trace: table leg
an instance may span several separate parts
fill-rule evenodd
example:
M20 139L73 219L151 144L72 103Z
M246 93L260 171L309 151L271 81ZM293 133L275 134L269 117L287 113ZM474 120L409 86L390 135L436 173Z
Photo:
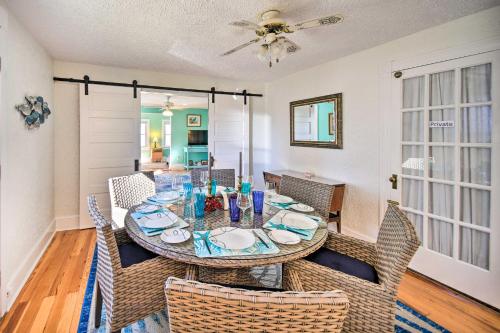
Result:
M199 277L199 268L197 265L193 265L189 264L186 270L186 278L187 280L191 280L198 281Z

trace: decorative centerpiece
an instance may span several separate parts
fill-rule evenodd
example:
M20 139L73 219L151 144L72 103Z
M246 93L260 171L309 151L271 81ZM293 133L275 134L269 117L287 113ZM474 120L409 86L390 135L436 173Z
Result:
M211 153L209 153L208 166L208 174L207 191L207 195L205 201L205 212L210 212L214 211L218 209L223 209L223 205L220 199L216 197L216 190L217 184L216 180L212 178L212 168L214 159Z

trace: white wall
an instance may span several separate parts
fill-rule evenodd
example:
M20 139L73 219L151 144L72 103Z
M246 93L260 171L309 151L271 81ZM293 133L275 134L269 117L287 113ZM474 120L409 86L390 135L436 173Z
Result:
M57 114L53 104L52 61L47 53L18 22L0 1L0 10L2 6L8 18L8 26L2 26L3 31L0 50L2 59L1 122L1 161L2 165L1 186L0 249L2 314L12 303L37 262L54 233L54 114L38 129L30 130L26 129L22 118L14 106L23 102L25 95L38 95L47 100L52 111Z
M57 82L56 81L54 91L55 106L58 112L55 122L55 210L58 229L69 229L78 228L79 198L79 94L78 84ZM165 86L208 89L213 86L218 90L232 91L245 89L253 93L262 93L265 85L258 83L239 82L219 79L149 71L55 61L54 66L54 76L80 78L88 74L91 80L98 80L120 82L130 82L134 79L143 84ZM254 162L254 175L261 175L265 162L265 155L266 147L263 143L263 139L267 132L260 129L254 129L256 132L253 140L255 144ZM252 117L258 123L265 123L264 99L254 96L250 101Z
M386 179L391 175L381 174L382 154L381 139L386 128L381 120L384 114L382 107L387 97L383 88L382 75L390 75L385 69L391 61L408 58L434 51L448 48L500 35L500 6L444 24L322 65L299 72L272 82L266 85L266 109L272 131L270 135L271 148L270 155L271 168L287 168L301 171L312 170L318 175L344 181L347 185L343 209L343 224L347 230L369 239L377 236L380 211L380 191L391 184ZM293 147L289 147L289 102L296 100L340 92L343 93L343 120L344 150Z

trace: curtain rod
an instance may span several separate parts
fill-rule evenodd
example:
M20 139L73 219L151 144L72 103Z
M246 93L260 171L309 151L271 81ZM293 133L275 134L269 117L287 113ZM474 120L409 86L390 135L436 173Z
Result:
M178 91L191 92L212 94L212 100L214 100L214 94L229 95L233 95L244 96L245 102L246 105L246 97L263 97L263 94L247 93L245 89L243 92L238 92L218 91L213 87L209 90L198 89L184 88L170 87L138 84L136 80L131 83L114 82L102 81L90 80L89 76L85 75L83 79L66 78L58 77L53 77L54 81L70 82L75 83L81 83L85 84L85 94L88 95L88 85L90 84L112 86L129 87L134 89L134 99L137 95L137 88L154 89L165 90Z

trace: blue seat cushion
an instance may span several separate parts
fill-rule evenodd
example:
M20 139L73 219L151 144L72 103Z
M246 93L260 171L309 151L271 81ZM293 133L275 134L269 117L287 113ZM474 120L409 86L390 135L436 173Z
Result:
M374 267L360 260L343 254L326 248L321 248L321 249L311 254L304 259L315 263L344 273L353 276L375 283L378 283L378 276Z
M122 267L125 268L138 263L157 257L158 255L152 252L151 252L137 244L132 242L132 243L121 244L118 248L119 253Z

